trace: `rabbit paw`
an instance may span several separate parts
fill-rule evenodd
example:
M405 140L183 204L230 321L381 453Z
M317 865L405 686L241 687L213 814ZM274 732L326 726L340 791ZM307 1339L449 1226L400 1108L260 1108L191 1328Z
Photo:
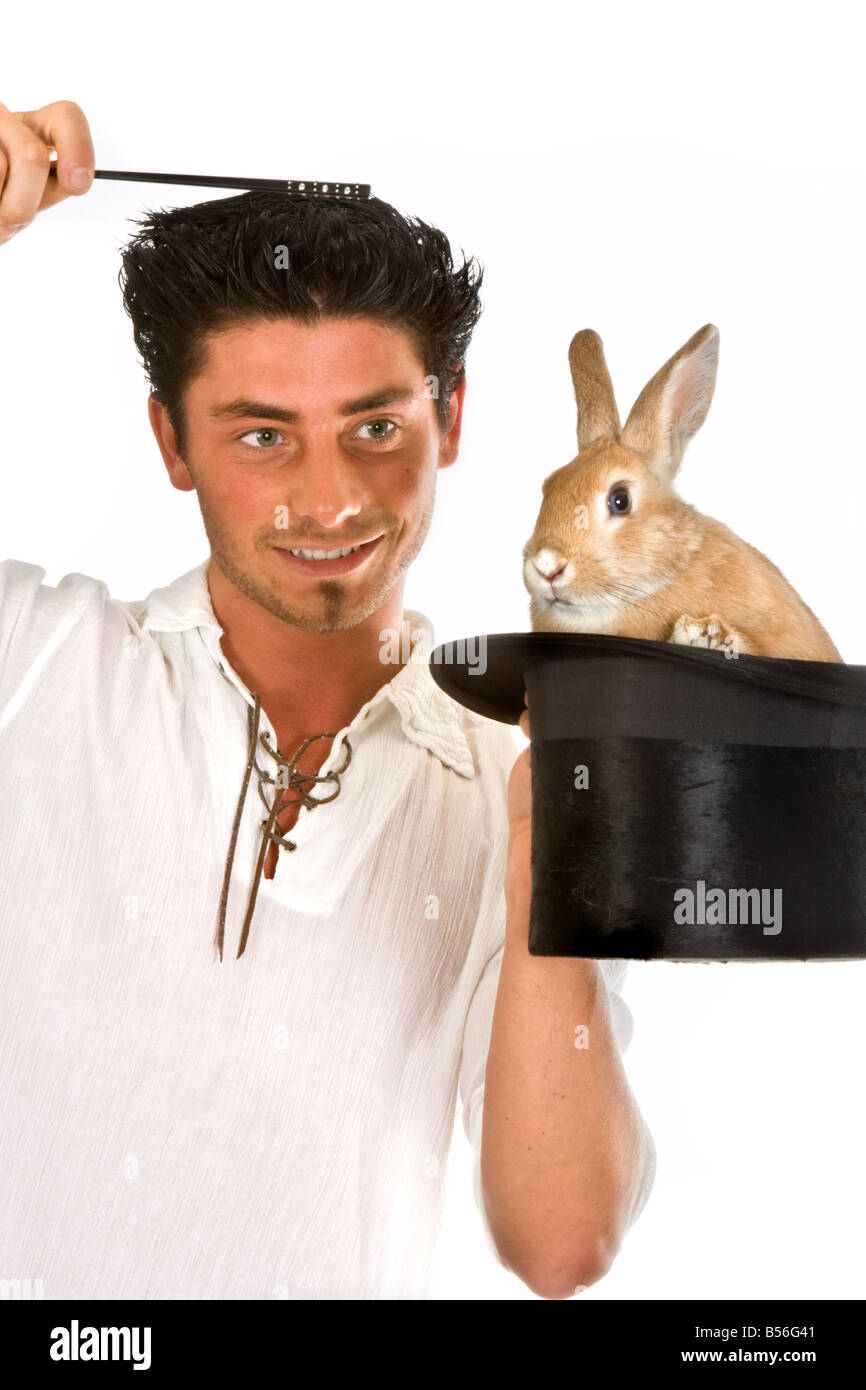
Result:
M722 619L716 613L703 618L695 618L683 614L674 624L669 641L676 644L713 649L724 649L727 655L736 657L742 648L743 641L739 633L725 625Z

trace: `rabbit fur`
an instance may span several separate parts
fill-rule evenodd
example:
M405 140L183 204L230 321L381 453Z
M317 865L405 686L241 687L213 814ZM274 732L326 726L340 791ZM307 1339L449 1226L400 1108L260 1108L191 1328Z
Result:
M524 548L524 583L530 595L530 618L533 631L599 633L723 649L729 655L749 654L819 661L843 661L827 631L780 571L763 553L679 497L672 486L687 445L706 417L715 388L720 331L706 323L646 383L622 428L600 336L588 328L574 335L568 353L578 412L578 455L544 479L541 505L532 536Z

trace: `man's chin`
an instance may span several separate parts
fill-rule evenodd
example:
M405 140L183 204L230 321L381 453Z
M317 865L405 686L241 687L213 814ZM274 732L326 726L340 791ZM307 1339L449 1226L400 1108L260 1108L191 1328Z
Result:
M357 627L379 609L386 600L395 582L380 584L365 594L346 594L344 587L332 582L322 581L322 590L301 601L295 601L282 595L276 595L272 611L292 625L304 630L323 633L348 630Z
M306 631L324 633L348 630L358 626L370 614L366 610L354 611L347 611L337 616L332 615L314 614L309 615L294 613L290 615L286 614L285 620L293 626Z
M359 576L310 579L306 594L294 584L282 586L274 593L280 616L301 629L325 633L348 630L356 627L374 614L385 604L406 568L401 556L395 564L392 558L386 574L371 574L362 588ZM294 593L289 592L290 588L296 588Z

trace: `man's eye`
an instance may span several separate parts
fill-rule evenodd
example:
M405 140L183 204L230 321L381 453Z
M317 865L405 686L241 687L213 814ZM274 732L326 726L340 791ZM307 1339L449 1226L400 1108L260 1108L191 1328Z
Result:
M376 429L382 426L390 426L389 433L378 433L367 437L377 441L384 440L390 438L397 427L393 421L385 420L376 420L367 422L358 428L360 429Z
M249 436L279 436L280 432L272 427L260 427L245 433L240 437L241 441L246 441ZM269 441L265 440L263 448L258 451L265 451L273 446L277 442L273 438ZM249 447L256 448L256 445L249 445Z

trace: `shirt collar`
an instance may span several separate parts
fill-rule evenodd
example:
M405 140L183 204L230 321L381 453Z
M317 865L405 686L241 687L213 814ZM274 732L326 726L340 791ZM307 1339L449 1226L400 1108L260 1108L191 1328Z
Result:
M417 610L403 609L404 631L398 644L395 634L395 659L407 661L386 684L358 711L349 728L356 728L369 710L386 698L392 702L399 716L402 732L411 742L432 752L444 764L468 779L476 775L475 762L460 719L460 708L435 682L429 668L429 659L434 643L433 627L429 619ZM207 582L208 558L166 586L154 589L141 603L126 605L137 613L143 631L178 632L199 628L210 653L218 665L229 665L219 643L223 630L214 613Z

